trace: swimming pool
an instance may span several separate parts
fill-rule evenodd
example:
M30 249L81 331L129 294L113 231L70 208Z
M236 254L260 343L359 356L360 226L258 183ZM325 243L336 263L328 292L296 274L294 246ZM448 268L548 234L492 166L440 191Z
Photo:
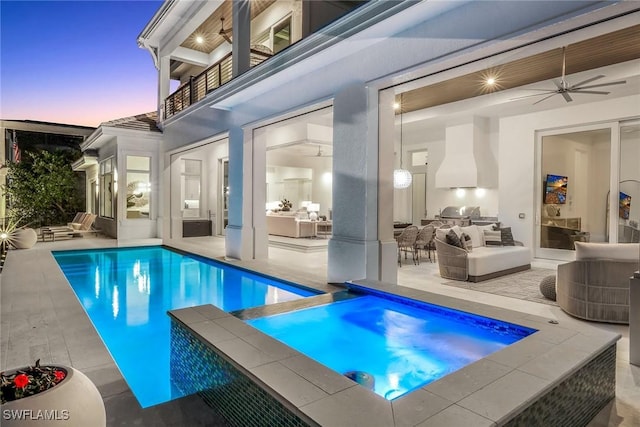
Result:
M213 304L226 312L297 299L319 293L193 255L180 253L161 247L145 247L72 251L54 251L53 255L128 384L143 408L181 397L182 393L170 384L170 321L166 311L204 304Z
M537 330L426 303L409 303L370 295L366 295L333 303L270 316L247 320L247 323L339 373L346 374L364 386L371 388L379 395L391 400L442 377L528 336Z

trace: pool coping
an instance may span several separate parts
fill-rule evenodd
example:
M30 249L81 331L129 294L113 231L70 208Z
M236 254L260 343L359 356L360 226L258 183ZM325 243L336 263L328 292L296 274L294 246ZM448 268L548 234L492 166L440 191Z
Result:
M169 315L259 385L310 425L390 426L413 425L447 425L454 424L480 426L502 425L616 343L621 335L600 330L588 325L563 325L545 318L424 291L376 281L361 280L344 284L347 289L390 294L459 310L536 329L536 333L436 381L392 401L387 400L247 324L239 318L210 305L206 305L169 311Z

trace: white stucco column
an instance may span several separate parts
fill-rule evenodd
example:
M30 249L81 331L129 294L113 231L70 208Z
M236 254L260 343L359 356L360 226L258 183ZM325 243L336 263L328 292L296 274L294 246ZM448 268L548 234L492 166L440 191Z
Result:
M159 58L158 65L158 114L161 120L164 119L164 103L165 99L169 96L170 88L170 56L164 56Z
M235 77L250 69L250 42L251 14L250 16L251 6L249 0L234 0L232 3L232 49L233 53L232 62L232 76Z
M252 196L253 168L252 142L251 133L246 134L242 127L235 125L229 128L229 222L226 229L226 256L236 259L252 259L254 255L253 237L254 233L253 224L253 200Z
M395 112L394 108L395 92L391 89L379 91L378 100L378 149L379 154L377 182L378 186L378 236L380 243L380 275L379 280L397 284L397 244L393 232L393 213L394 200L393 171L395 167Z
M265 127L256 129L253 129L250 140L253 160L251 164L253 187L252 195L253 227L253 257L256 259L268 259L268 245L269 243L266 222L266 175L266 159L267 131ZM245 161L245 167L250 166Z
M378 135L377 90L368 88L363 84L354 84L338 93L334 99L334 112L333 193L333 237L329 242L328 265L328 282L339 283L349 280L363 278L380 281L384 259L378 233Z

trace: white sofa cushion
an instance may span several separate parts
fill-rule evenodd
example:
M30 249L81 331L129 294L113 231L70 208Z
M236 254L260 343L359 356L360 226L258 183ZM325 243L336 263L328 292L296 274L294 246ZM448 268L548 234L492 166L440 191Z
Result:
M531 263L531 254L529 248L521 246L496 246L492 247L484 247L474 248L473 252L468 253L468 274L471 276L481 276L492 273L529 264Z
M622 260L628 260L632 261L640 259L640 244L634 243L602 243L580 242L575 242L576 256L576 260L601 259Z

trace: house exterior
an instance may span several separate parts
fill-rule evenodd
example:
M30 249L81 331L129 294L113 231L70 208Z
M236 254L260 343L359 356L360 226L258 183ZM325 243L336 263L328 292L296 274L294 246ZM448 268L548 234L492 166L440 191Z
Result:
M157 114L153 112L129 117L112 120L101 124L81 145L83 156L71 165L75 171L85 171L87 184L86 188L87 212L98 214L94 226L106 235L120 239L130 239L153 238L159 235L157 224L158 215L162 201L158 185L162 161L162 134L157 125Z
M268 258L267 211L284 198L318 205L318 214L332 220L332 235L328 245L328 282L363 278L397 282L397 248L392 225L394 220L417 223L436 216L445 206L480 206L482 214L512 228L514 236L532 249L533 258L571 259L572 251L559 243L549 228L589 234L593 241L622 241L628 227L637 228L638 212L633 201L640 200L639 79L639 12L637 2L582 1L553 3L486 1L479 2L383 1L355 2L275 1L226 1L200 2L166 1L138 36L138 45L148 50L158 70L158 128L151 139L159 151L141 150L151 157L151 187L157 190L149 219L155 223L142 234L170 240L192 235L187 223L205 224L205 231L194 235L225 235L227 257L242 259ZM567 177L566 198L560 203L545 202L549 176ZM393 170L408 168L414 179L409 189L393 189ZM621 192L631 197L631 218L616 215ZM114 167L121 176L126 163L119 156ZM133 135L128 149L141 148ZM123 212L127 201L116 201ZM99 154L100 163L109 155Z

